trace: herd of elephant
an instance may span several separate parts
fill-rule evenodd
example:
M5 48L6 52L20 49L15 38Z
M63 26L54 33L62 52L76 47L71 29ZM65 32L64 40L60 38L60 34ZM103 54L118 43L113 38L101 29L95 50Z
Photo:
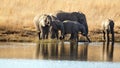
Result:
M59 39L64 39L67 34L71 34L70 38L68 39L73 40L79 41L78 40L79 35L77 34L81 33L81 35L85 36L88 42L92 42L91 41L88 36L88 25L86 19L85 14L81 12L69 12L59 11L57 12L53 15L46 14L40 15L35 16L33 21L35 24L36 30L37 28L39 40L42 39L48 39L49 36L52 39L56 38ZM114 36L114 24L113 20L109 19L106 20L106 21L102 23L103 33L104 34L103 37L105 39L108 41L109 41L109 33L113 34L112 35L113 38ZM114 37L113 40L111 41L114 41Z

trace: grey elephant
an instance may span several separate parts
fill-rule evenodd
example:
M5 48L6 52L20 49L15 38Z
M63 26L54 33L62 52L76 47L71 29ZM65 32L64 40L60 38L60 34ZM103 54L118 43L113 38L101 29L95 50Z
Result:
M48 39L49 30L50 26L50 24L52 21L51 22L51 17L49 15L45 14L41 15L39 15L35 16L33 21L38 32L39 41L41 39Z
M71 35L70 39L78 40L78 33L81 32L81 34L87 38L88 42L91 42L87 35L87 32L84 25L77 22L78 21L73 21L67 20L63 22L64 28L64 35L68 34L72 34Z
M64 27L62 22L58 20L54 20L54 22L53 20L50 26L50 32L52 40L53 39L55 38L59 39L63 39L64 33ZM58 36L59 34L59 29L61 32L60 36Z
M110 19L106 19L106 20L102 22L102 27L103 35L103 39L107 41L108 43L110 40L109 34L113 34L111 35L112 37L112 42L114 42L114 21Z
M75 21L79 22L79 23L84 25L85 26L86 34L88 34L88 27L85 14L81 12L69 12L59 11L55 13L55 15L59 20L63 22L63 21L68 20Z

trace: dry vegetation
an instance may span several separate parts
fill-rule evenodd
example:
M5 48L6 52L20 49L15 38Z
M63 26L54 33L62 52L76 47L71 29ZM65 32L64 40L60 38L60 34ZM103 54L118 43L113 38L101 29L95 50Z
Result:
M84 13L85 13L89 27L90 32L90 36L92 39L93 40L100 38L101 38L100 29L100 25L103 19L104 20L106 18L110 18L114 20L115 22L115 30L116 36L117 38L120 37L119 35L120 31L119 32L120 26L119 22L120 18L120 10L119 8L120 4L120 0L11 0L1 0L0 5L0 40L7 40L5 41L14 40L32 40L36 39L35 27L34 28L33 20L34 16L38 14L50 13L54 13L56 11L61 10L69 12L76 11L80 11ZM120 40L118 39L117 39L117 41ZM94 33L94 37L93 35Z

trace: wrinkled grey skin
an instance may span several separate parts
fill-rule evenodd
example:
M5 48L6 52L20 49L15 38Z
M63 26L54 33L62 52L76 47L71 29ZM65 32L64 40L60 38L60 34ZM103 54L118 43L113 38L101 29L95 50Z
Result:
M110 19L106 19L106 20L102 22L102 27L103 35L103 39L107 41L108 43L110 40L109 34L112 34L111 37L112 35L111 39L112 37L112 42L114 42L114 21Z
M85 26L86 34L88 34L88 27L86 19L85 14L84 14L80 12L67 12L59 11L55 13L55 15L59 20L63 22L63 21L68 20L75 21L79 22L79 23L84 25Z
M35 16L33 21L38 32L39 41L41 39L48 39L49 30L50 26L51 21L52 23L51 19L49 15L43 14L44 15L39 15Z
M80 33L87 38L88 42L91 42L87 35L87 32L84 25L79 23L75 21L74 21L67 20L63 22L65 35L67 34L71 34L70 40L71 39L78 40L78 32L82 32Z
M63 23L61 21L57 20L53 20L50 27L50 32L52 40L53 39L55 38L60 39L58 38L63 39L64 34L64 30ZM58 34L59 35L58 31L60 30L61 32L61 36L59 38Z

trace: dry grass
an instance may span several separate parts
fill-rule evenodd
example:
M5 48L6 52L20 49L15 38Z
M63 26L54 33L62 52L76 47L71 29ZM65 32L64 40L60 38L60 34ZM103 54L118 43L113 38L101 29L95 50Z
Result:
M30 30L35 31L35 28L33 23L33 19L35 15L40 14L49 13L53 13L59 10L67 11L69 12L76 11L80 11L86 14L87 21L89 26L89 30L94 32L95 31L100 30L100 25L102 21L106 18L110 18L114 20L115 22L115 30L118 34L119 32L120 26L119 22L120 18L120 10L119 8L120 4L120 0L88 0L90 1L84 0L52 0L20 0L11 0L13 1L7 0L2 0L2 2L0 2L0 30L4 31L6 30L19 31Z

